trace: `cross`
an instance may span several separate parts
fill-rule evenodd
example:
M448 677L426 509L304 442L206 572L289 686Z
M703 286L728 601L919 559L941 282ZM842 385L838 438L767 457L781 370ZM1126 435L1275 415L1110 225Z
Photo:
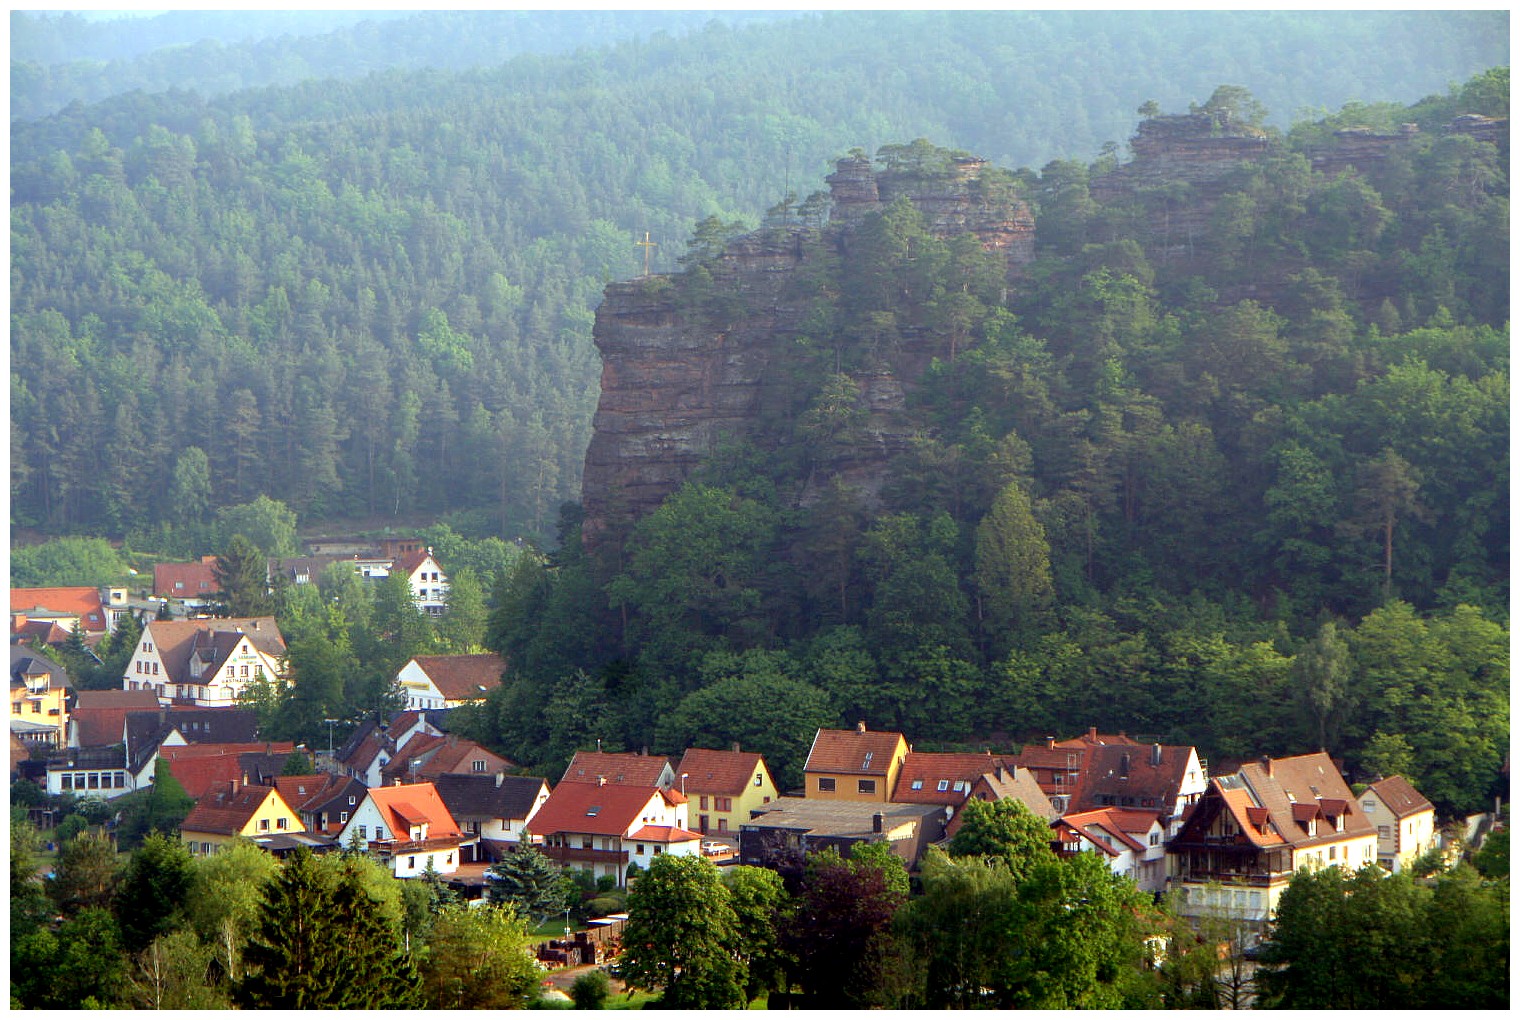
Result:
M644 276L649 276L649 262L650 248L657 246L657 243L650 240L650 233L646 231L644 240L635 244L644 249Z

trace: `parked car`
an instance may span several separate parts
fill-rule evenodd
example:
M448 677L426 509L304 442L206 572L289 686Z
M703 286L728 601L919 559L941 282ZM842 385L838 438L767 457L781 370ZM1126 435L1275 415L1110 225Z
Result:
M717 841L703 841L701 845L702 853L707 856L718 856L732 853L732 849L727 844Z

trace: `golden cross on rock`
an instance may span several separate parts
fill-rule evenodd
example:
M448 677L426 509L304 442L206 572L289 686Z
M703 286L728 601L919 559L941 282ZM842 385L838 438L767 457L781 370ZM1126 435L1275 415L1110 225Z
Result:
M644 249L644 276L649 276L649 257L651 248L657 246L657 243L650 240L650 233L646 231L644 240L636 244Z

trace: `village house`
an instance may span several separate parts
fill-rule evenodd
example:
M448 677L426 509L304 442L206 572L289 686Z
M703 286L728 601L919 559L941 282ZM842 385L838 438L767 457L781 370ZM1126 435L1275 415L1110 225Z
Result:
M561 784L569 782L586 783L607 783L618 785L650 786L668 789L675 785L677 776L670 760L664 757L628 752L577 751L560 779Z
M778 855L806 854L832 847L848 858L853 845L863 842L885 842L907 867L914 868L928 846L944 838L944 808L930 804L901 804L809 798L782 797L758 810L739 829L739 855L742 865L773 867Z
M1165 830L1157 811L1114 808L1100 808L1066 814L1053 823L1057 853L1067 857L1082 852L1096 853L1105 858L1111 871L1118 875L1132 879L1143 892L1157 893L1165 889L1167 879Z
M250 759L257 759L270 752L287 757L294 747L293 743L285 741L269 743L231 743L165 744L156 748L155 757L165 762L170 773L192 798L199 798L208 791L225 788L228 783L236 783L241 786L268 786L273 784L250 782Z
M854 730L818 729L804 767L805 797L818 799L888 802L909 749L902 733L869 731L864 722L859 722Z
M400 555L391 566L390 571L402 573L407 578L414 602L423 613L433 616L441 616L447 606L448 580L429 549Z
M1378 835L1329 756L1322 752L1243 765L1237 774L1214 778L1168 847L1169 886L1181 891L1180 912L1186 917L1221 911L1249 922L1263 925L1273 914L1295 871L1335 866L1354 871L1376 859Z
M274 787L248 786L232 780L208 790L202 795L180 825L180 837L193 854L204 855L213 853L241 837L250 839L277 834L295 834L305 830L300 818Z
M470 839L461 830L431 783L370 788L338 834L337 841L344 848L353 845L379 858L397 878L415 878L430 870L444 876L457 872L461 856L461 844Z
M1377 861L1386 871L1397 872L1405 870L1413 860L1438 845L1434 806L1402 776L1392 776L1371 784L1361 795L1361 806L1377 833Z
M446 774L473 774L491 776L502 774L514 766L513 762L488 750L476 742L450 734L415 733L396 753L390 762L381 768L381 786L402 783L431 782Z
M481 700L492 690L499 687L506 667L503 659L494 653L440 656L420 656L410 659L397 674L397 681L407 696L406 708L410 710L450 709Z
M677 769L683 793L689 800L689 810L696 811L695 830L704 835L715 835L737 839L739 824L749 819L751 811L773 801L779 794L762 756L755 752L740 751L736 744L731 750L687 749Z
M995 764L991 771L981 774L972 783L966 800L978 800L989 803L1005 800L1011 800L1023 804L1034 816L1047 822L1054 822L1059 815L1028 769L1012 765ZM945 839L953 839L964 819L964 810L957 810L946 826Z
M123 690L153 690L162 704L183 704L204 707L235 707L251 682L266 681L283 683L286 646L272 617L174 621L154 620L147 624L122 679Z
M18 633L30 623L44 623L58 626L64 630L78 633L91 646L113 630L121 613L125 612L125 589L119 589L76 586L72 587L10 588L10 606L13 634Z
M30 747L60 747L66 742L71 687L65 669L44 656L22 646L12 645L10 679L10 732Z
M1168 838L1175 835L1188 808L1202 796L1208 787L1207 763L1201 760L1192 746L1155 744L1095 744L1087 748L1075 790L1068 797L1067 812L1081 812L1107 807L1114 807L1155 812Z
M397 755L398 746L403 746L420 733L437 737L444 732L425 713L414 711L403 711L388 721L368 720L359 726L340 749L332 755L333 768L343 774L358 779L368 788L384 785L383 771Z
M543 838L542 851L562 867L588 870L594 878L611 877L624 888L630 863L646 868L661 854L700 855L701 834L688 830L688 800L677 790L655 786L603 781L564 781L554 788L528 828L535 835Z
M551 793L547 780L537 777L453 773L440 776L433 782L444 804L466 834L474 837L476 842L463 848L465 864L477 860L498 860L521 841Z
M367 794L367 789L354 778L328 773L275 777L272 784L286 801L300 816L305 831L324 835L336 839Z
M217 559L216 555L207 555L194 562L182 563L159 563L154 565L153 582L153 594L156 598L173 600L191 608L202 608L215 604L221 595L220 584L215 578L214 567Z

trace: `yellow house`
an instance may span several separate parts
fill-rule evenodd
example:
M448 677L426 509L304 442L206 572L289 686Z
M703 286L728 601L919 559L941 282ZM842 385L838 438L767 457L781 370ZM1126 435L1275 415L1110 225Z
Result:
M736 748L726 751L695 748L686 751L677 770L682 791L688 799L689 823L697 832L737 839L740 826L750 820L750 811L772 802L780 795L762 756L755 752L744 752Z
M1375 861L1378 847L1377 832L1326 752L1320 753L1248 763L1233 775L1215 777L1166 850L1169 861L1168 887L1180 891L1179 913L1187 918L1222 914L1260 925L1270 921L1296 871L1338 867L1353 872Z
M63 669L42 656L22 647L12 645L10 730L27 745L63 746L67 731L69 689Z
M253 839L275 835L288 835L305 831L298 813L292 809L274 787L253 786L228 783L208 791L195 805L180 826L181 838L194 854L209 854L241 837Z
M902 734L893 732L869 731L861 721L853 731L821 729L817 732L804 769L805 797L838 800L888 802L909 748Z
M1435 847L1437 843L1434 806L1405 779L1396 775L1370 785L1361 796L1361 806L1378 833L1377 862L1386 870L1397 872L1406 869L1415 858Z

